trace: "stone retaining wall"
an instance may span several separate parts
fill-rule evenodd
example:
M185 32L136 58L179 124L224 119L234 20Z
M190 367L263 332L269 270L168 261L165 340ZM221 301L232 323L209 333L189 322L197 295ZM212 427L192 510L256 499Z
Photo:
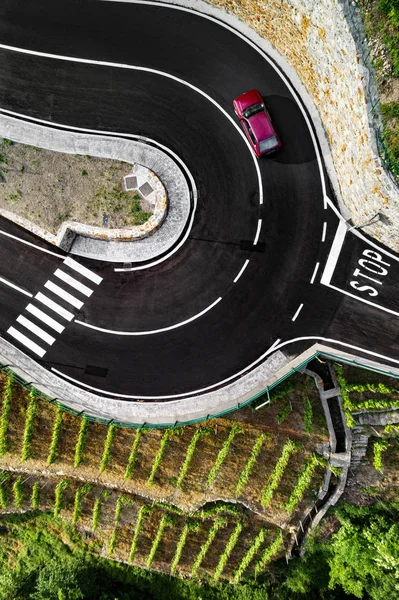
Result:
M350 217L356 226L362 225L379 212L382 217L375 224L366 226L365 231L393 249L399 252L399 191L392 178L385 172L378 155L370 110L372 106L367 97L370 75L362 62L346 16L352 5L346 0L207 0L207 2L233 14L250 26L257 34L270 42L295 70L315 103L326 133L338 182L332 177L338 197L344 204L341 209L346 217ZM200 10L200 3L196 2L195 7Z

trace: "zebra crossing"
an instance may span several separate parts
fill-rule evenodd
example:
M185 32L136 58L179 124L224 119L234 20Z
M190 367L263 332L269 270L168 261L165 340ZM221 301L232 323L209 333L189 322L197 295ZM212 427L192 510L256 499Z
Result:
M92 284L100 285L102 278L70 257L67 257L63 262L63 268L57 268L52 277L44 285L44 289L36 294L25 308L24 313L18 316L15 323L6 331L12 338L41 358L46 354L48 347L53 345L56 340L55 333L62 334L68 322L72 321L75 315L74 309L80 310L83 306L85 299L92 295L94 290L85 283L81 282L77 277L83 278ZM68 273L65 269L69 269L73 274ZM86 297L83 300L79 295Z

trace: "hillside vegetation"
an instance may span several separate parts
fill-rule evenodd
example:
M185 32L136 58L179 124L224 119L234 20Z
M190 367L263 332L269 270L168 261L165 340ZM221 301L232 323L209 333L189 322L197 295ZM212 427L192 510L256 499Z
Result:
M257 412L249 408L233 414L230 418L216 419L200 425L162 430L138 430L101 425L63 412L58 405L47 402L32 388L25 389L13 379L12 374L3 372L0 378L2 409L0 420L0 507L4 511L48 510L70 522L86 535L87 542L96 552L119 561L182 576L224 578L235 582L263 571L271 561L287 552L300 518L313 504L324 477L327 462L319 454L329 441L317 392L312 379L306 376L298 375L276 391L270 406Z

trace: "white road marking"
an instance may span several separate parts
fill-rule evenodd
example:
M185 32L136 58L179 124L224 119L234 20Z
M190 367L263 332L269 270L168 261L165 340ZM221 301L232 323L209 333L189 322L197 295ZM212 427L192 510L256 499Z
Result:
M13 327L10 327L7 331L10 335L16 339L21 343L27 347L36 354L41 357L47 352L37 344L21 333Z
M208 391L213 388L218 387L238 377L248 371L261 362L269 355L273 352L293 343L301 341L312 340L329 343L333 343L383 359L394 363L399 364L399 360L393 359L384 355L353 345L333 339L316 336L304 336L291 339L270 348L255 361L237 373L229 377L210 386L182 394L178 394L171 396L138 396L115 393L91 386L71 377L52 367L51 370L62 377L87 389L101 393L107 396L132 399L145 400L154 400L152 399L166 400L170 398L175 398L167 404L173 404L179 402L178 398L186 397Z
M238 280L239 280L244 271L249 263L249 260L246 260L243 266L234 280L233 280L235 284Z
M24 290L16 285L1 277L0 278L0 282L1 282L10 287L29 297L33 297L33 294L30 293Z
M67 257L64 261L65 265L78 272L82 275L96 284L99 285L103 279L103 278L94 273L70 257Z
M50 317L45 313L32 304L28 304L26 310L35 316L40 320L59 333L63 333L61 332L66 328L63 326L54 319Z
M72 277L63 271L58 268L53 274L60 279L86 296L89 297L91 296L93 292L90 288L83 284L73 277Z
M343 294L353 298L359 301L375 307L385 312L392 314L396 316L399 316L399 312L385 307L379 304L373 302L342 289L330 284L325 284L331 289L333 289Z
M74 322L85 327L106 333L115 335L130 336L140 336L151 335L160 333L178 328L183 326L197 319L209 311L219 303L223 299L220 297L215 301L202 311L193 316L186 320L171 326L155 330L139 331L133 332L113 330L103 328L93 325L77 320Z
M54 337L50 335L41 328L36 325L28 319L26 319L23 315L19 315L16 320L22 325L50 345L52 345L56 341Z
M297 318L304 305L302 302L298 308L292 319L293 323Z
M185 80L170 73L148 67L99 60L75 57L66 55L60 55L27 49L4 44L0 44L0 48L18 53L48 58L82 64L95 65L137 71L141 71L150 73L173 80L187 87L201 95L214 105L231 123L247 146L254 164L258 179L259 195L259 203L263 205L263 187L259 164L257 158L254 154L250 144L242 129L229 113L222 108L215 100L204 91Z
M48 289L78 309L79 309L85 304L49 280L43 285Z
M262 225L262 219L259 219L258 222L257 229L254 242L253 241L253 245L257 245L259 238Z
M338 259L344 242L347 231L347 227L344 221L340 220L330 251L323 274L320 282L324 285L329 285L329 283L335 270Z
M320 241L325 242L326 236L327 226L327 222L324 222L323 225L322 240Z
M275 348L281 341L281 340L279 337L270 347L268 351L269 352Z
M312 277L310 281L310 284L313 284L316 277L317 272L319 268L320 264L318 261L315 266L315 268Z
M70 322L74 317L73 313L70 312L40 292L38 292L35 297L38 301L45 305L64 318Z
M64 256L51 251L41 247L37 245L22 239L16 236L6 232L2 230L0 230L0 234L11 238L23 244L27 245L43 252L49 254L58 258L62 259L65 257Z

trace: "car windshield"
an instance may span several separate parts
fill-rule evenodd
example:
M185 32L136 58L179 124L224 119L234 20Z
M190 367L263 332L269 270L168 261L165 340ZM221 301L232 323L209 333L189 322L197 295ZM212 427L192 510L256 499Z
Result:
M278 141L276 136L274 135L270 137L259 142L259 149L261 153L270 150L278 145Z
M264 110L264 105L260 103L251 106L247 108L247 109L243 111L243 116L248 119L249 118L258 113Z

